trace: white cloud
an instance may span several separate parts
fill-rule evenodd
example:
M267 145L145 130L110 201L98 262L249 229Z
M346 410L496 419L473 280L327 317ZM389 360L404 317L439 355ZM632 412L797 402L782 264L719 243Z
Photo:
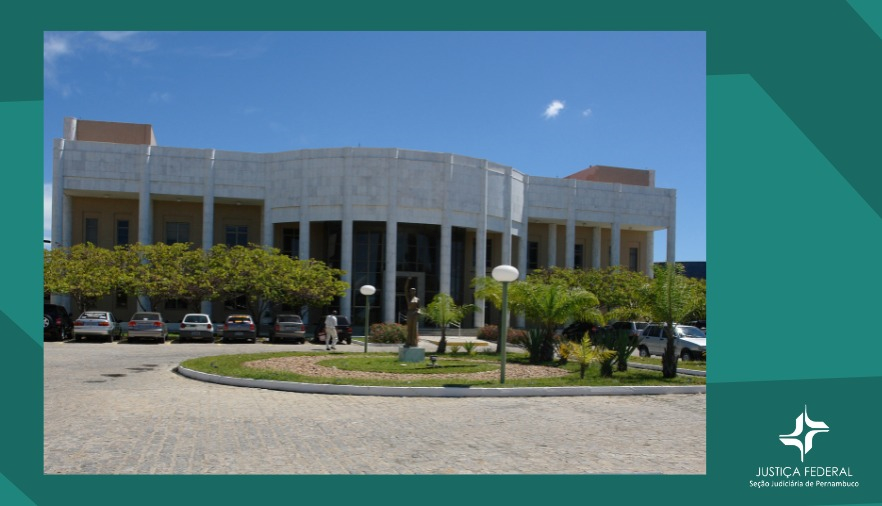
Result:
M60 57L72 53L70 41L65 37L58 35L50 35L44 39L44 61L48 64L53 64Z
M564 102L560 100L553 100L547 107L543 115L547 119L557 117L561 111L565 108Z
M168 92L152 92L149 98L149 103L167 103L171 102L172 95Z
M119 42L124 41L129 38L138 33L139 32L133 31L100 31L95 33L101 38L107 41L112 42Z
M582 116L584 117L588 117L592 115L592 111L590 108L582 111Z

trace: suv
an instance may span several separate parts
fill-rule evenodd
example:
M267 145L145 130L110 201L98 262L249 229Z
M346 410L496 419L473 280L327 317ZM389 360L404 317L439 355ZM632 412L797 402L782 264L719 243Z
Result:
M674 343L676 356L685 361L702 359L705 355L706 349L706 335L699 329L693 326L674 324L676 335ZM642 340L638 348L640 356L645 357L653 355L662 356L665 352L668 331L665 323L654 323L648 325L641 334Z
M64 340L69 338L72 334L73 326L73 322L69 314L64 306L44 303L44 340L48 337L50 338Z
M642 332L649 324L648 322L632 321L617 321L612 324L612 329L617 330L627 330L629 336L635 337L640 336Z

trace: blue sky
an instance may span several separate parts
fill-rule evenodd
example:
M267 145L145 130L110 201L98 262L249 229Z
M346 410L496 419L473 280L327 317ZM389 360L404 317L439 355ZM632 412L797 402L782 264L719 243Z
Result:
M52 140L62 135L63 117L152 124L159 145L255 152L275 152L308 148L355 146L399 148L452 153L492 160L534 176L563 177L594 164L656 170L656 186L677 189L677 259L684 262L706 260L705 36L703 32L48 32L44 34L44 207L48 214L52 164ZM665 260L666 234L655 233L655 261ZM50 236L47 216L44 237Z

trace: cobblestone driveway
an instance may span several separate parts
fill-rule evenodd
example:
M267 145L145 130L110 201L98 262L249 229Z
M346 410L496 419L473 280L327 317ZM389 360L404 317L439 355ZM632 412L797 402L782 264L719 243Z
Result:
M47 342L44 349L45 373L44 472L50 474L448 474L705 473L706 395L689 395L529 398L397 398L307 394L229 387L182 378L171 370L184 359L198 356L246 352L321 349L313 345L222 344L154 344ZM359 352L360 344L341 347Z

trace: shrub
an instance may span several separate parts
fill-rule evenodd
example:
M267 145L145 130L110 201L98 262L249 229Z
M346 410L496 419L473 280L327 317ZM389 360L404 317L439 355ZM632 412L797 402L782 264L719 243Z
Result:
M457 354L460 352L461 348L461 346L457 345L452 345L451 348L451 353L453 354Z
M371 326L371 330L370 341L378 343L387 343L391 344L398 343L404 343L406 340L406 326L396 323L377 323L372 325Z
M475 353L476 343L473 341L466 341L463 345L463 346L465 350L468 355L474 355Z
M480 329L477 335L477 338L483 340L496 342L499 338L499 328L495 325L486 325ZM526 335L524 330L509 328L508 331L508 336L507 343L517 344L521 342Z

